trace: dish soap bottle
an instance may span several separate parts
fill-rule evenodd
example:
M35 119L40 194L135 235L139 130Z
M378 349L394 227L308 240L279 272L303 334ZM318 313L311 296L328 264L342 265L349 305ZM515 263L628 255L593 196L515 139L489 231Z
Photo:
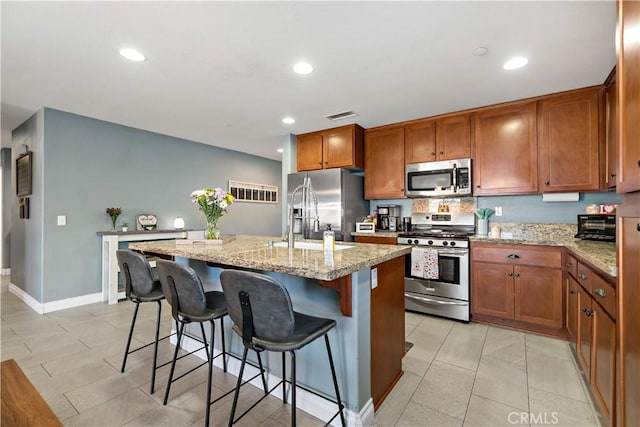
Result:
M327 228L323 233L323 250L333 252L335 248L335 233L331 228L331 224L327 224Z

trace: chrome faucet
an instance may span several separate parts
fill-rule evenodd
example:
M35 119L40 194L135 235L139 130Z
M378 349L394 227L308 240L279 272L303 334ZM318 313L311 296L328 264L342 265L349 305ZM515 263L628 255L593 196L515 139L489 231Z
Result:
M313 219L314 223L314 232L320 232L320 225L318 211L318 204L316 195L311 187L307 177L302 184L295 188L291 194L289 202L288 223L287 237L288 247L293 249L295 240L294 233L294 221L297 219ZM294 206L295 196L299 190L308 190L313 198L315 210L315 216L311 217L295 216ZM305 202L304 191L302 200L304 206Z

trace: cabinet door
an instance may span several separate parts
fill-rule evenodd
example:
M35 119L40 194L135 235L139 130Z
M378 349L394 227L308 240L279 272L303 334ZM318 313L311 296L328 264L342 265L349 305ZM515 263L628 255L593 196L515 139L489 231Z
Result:
M620 340L618 344L621 353L619 359L618 376L619 392L617 396L620 406L616 416L618 425L636 426L640 425L640 369L640 285L640 262L640 217L623 217L618 220L618 265L621 272L616 290L618 294L618 325ZM635 209L640 211L640 193L636 193ZM631 197L624 195L623 204L631 203Z
M411 124L405 126L405 164L433 161L436 160L436 120L429 120Z
M472 283L471 287L472 307L472 314L481 314L506 319L513 319L514 307L513 282L513 267L508 265L494 264L478 262L472 264Z
M436 125L436 155L438 160L450 160L463 158L467 158L471 156L471 129L470 114L462 114L437 120Z
M515 297L514 316L515 320L556 328L563 328L563 301L562 270L536 267L523 267L519 266L514 269L514 291Z
M614 77L612 82L606 89L605 101L606 109L606 163L605 182L608 189L614 188L617 184L618 164L619 159L618 154L618 110L617 85Z
M323 153L323 168L329 168L350 167L354 165L355 161L354 156L355 152L354 148L353 127L346 127L329 130L322 133Z
M296 140L297 172L322 169L323 143L322 135L319 131L315 133L305 134L297 136Z
M596 87L553 96L540 101L540 107L538 125L539 163L538 161L539 187L541 192L598 190L600 186L600 170L599 99L600 87Z
M604 416L611 422L614 401L615 379L616 337L616 323L598 304L593 303L593 345L591 367L591 385Z
M353 237L356 243L365 243L382 244L386 244L397 245L397 238L393 237L386 237L366 236L358 235Z
M578 308L578 298L577 291L579 286L573 277L567 276L567 310L566 323L567 329L572 340L575 344L577 340L577 332L578 334L577 325L578 319L577 317L579 313Z
M480 195L536 193L538 190L537 155L536 103L518 105L488 109L475 114L475 133L474 142L475 148L474 167L474 195Z
M577 291L578 299L578 330L576 348L578 358L584 373L590 373L591 356L592 334L592 301L591 297L583 288L579 286Z
M367 131L365 135L365 199L404 198L404 127L395 127L371 131Z
M640 27L640 2L632 1L618 1L618 50L617 73L619 115L619 143L620 167L618 174L617 192L622 193L640 190L640 108L637 108L640 104L640 45L637 40L637 32ZM638 416L635 420L640 424L640 409L636 408Z

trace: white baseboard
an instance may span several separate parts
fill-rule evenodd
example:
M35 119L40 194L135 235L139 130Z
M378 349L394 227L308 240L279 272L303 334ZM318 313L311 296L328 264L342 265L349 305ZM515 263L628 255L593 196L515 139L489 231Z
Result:
M300 388L297 388L296 396L297 408L304 411L325 422L330 418L326 415L332 416L337 410L336 404L330 402ZM345 419L348 427L372 426L374 419L374 409L371 397L359 413L353 412L346 408L344 409ZM182 341L182 348L188 352L190 352L202 347L201 343L185 335ZM231 356L227 361L227 372L237 377L239 373L241 361ZM259 370L248 364L245 367L244 377L248 378L258 374ZM272 374L267 373L266 379L269 388L278 383L282 379ZM263 388L261 377L257 377L249 383L260 389ZM278 387L270 394L276 397L282 399L282 388ZM206 354L204 349L192 353L201 359L206 360ZM214 367L223 368L221 357L214 360ZM340 426L341 424L339 416L332 421L331 425L336 426ZM177 335L171 335L170 342L175 346L177 339ZM215 347L214 354L216 355L222 352Z
M4 276L5 275L10 275L11 273L11 268L2 268L0 272L0 274Z
M41 303L20 288L11 283L10 282L8 290L22 300L27 305L39 314L43 314L56 311L90 304L102 301L102 293L96 293L54 301L46 303Z

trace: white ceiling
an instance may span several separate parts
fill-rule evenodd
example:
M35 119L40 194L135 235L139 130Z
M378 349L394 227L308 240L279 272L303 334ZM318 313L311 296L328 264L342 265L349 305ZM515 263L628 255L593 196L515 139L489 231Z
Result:
M364 128L602 83L615 63L615 2L194 2L1 2L2 146L9 146L7 134L41 107L49 107L125 125L280 160L277 151L286 133L301 133L357 122ZM144 63L134 63L120 57L117 50L126 46L136 47L148 57ZM503 71L502 62L516 54L529 57L529 65L517 71ZM292 73L291 66L300 59L309 60L316 70L305 77ZM334 123L322 116L346 110L356 110L358 117ZM474 56L472 51L479 46L489 47L486 56ZM296 119L295 125L284 125L280 119L289 115Z

